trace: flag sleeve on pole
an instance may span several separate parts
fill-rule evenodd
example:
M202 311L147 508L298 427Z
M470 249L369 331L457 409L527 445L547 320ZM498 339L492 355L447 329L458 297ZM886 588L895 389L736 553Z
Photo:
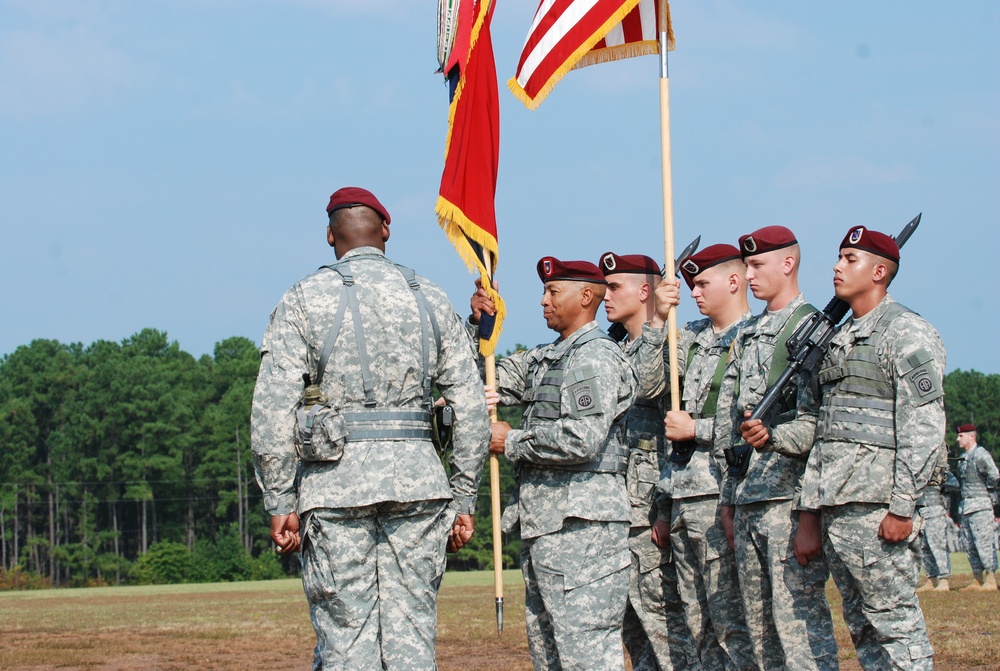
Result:
M657 27L660 11L658 0L542 0L537 10L518 64L515 76L507 83L510 90L530 109L536 108L567 72L573 69L613 60L657 53Z
M488 334L481 329L480 352L486 357L494 352L506 312L503 301L491 285L498 259L498 243L495 204L495 198L499 156L499 99L497 78L490 32L493 2L489 0L479 0L475 6L468 51L464 66L459 66L459 78L450 104L444 166L438 199L435 208L440 224L464 261L473 272L478 271L497 309L494 328Z

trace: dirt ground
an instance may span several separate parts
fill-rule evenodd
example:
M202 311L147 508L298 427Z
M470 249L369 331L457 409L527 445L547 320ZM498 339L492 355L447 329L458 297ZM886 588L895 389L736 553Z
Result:
M313 634L300 587L294 580L271 583L76 590L0 594L0 670L7 671L169 671L210 670L310 671ZM510 587L504 602L505 628L502 636L497 635L490 586L444 586L440 594L438 657L440 671L531 670L523 621L523 592ZM925 595L923 602L937 654L935 668L954 671L1000 670L1000 624L996 620L1000 594L953 593ZM841 619L835 614L843 670L859 669ZM839 600L834 589L830 594L834 612L839 613Z

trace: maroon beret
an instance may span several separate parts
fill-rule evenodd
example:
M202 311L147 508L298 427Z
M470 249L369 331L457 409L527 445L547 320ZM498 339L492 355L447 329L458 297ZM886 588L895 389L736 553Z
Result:
M976 427L972 424L964 424L957 427L957 433L969 433L976 432Z
M783 226L774 225L761 228L749 234L741 236L738 240L742 258L777 250L797 244L797 240L791 230Z
M612 252L605 252L600 259L599 266L604 276L620 273L627 273L659 275L661 271L657 263L651 257L636 254L628 255L618 255Z
M537 273L543 282L558 280L580 281L606 284L603 274L597 266L589 262L580 260L576 261L561 261L551 256L547 256L540 259L537 265Z
M741 259L740 250L729 244L716 244L707 247L694 254L684 258L680 263L680 271L689 287L693 289L695 277L707 269L726 262Z
M862 226L858 226L849 230L840 245L841 250L846 247L860 249L891 260L898 263L900 258L899 247L892 237L883 233L870 230Z
M327 210L328 215L339 209L361 206L366 206L376 211L388 224L392 222L386 209L372 193L365 189L358 187L345 187L338 190L331 195Z

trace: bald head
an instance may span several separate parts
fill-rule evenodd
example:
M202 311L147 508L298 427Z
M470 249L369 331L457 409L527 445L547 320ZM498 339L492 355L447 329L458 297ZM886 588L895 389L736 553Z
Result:
M360 247L369 246L385 251L385 243L389 237L389 224L378 212L367 206L361 205L353 207L334 210L330 216L328 231L328 243L335 248L335 252L338 259L350 250Z

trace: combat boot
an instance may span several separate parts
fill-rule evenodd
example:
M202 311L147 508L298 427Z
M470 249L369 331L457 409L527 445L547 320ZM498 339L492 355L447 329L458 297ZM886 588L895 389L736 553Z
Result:
M935 590L938 588L939 580L935 577L929 577L929 579L922 585L915 590L917 593Z
M984 580L982 586L979 588L983 591L997 591L998 589L994 571L986 571L984 574Z
M960 589L959 591L976 591L980 590L981 586L984 582L983 573L982 571L974 571L973 574L975 581L969 585Z
M937 584L934 588L934 591L950 591L949 580L947 577L939 579Z

